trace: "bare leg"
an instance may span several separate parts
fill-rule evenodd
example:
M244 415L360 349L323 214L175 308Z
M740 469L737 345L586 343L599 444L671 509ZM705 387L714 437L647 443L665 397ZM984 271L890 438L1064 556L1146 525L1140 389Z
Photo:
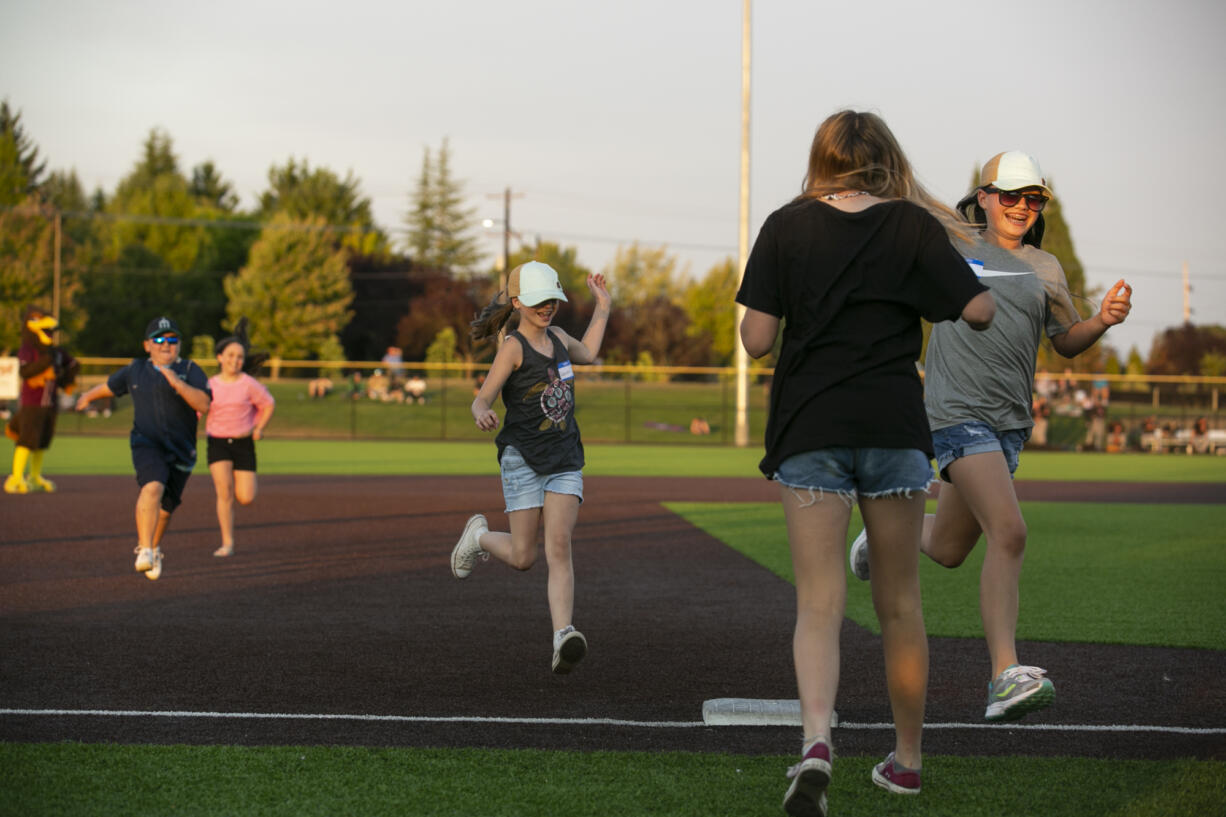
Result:
M517 511L513 511L508 514L511 532L488 531L480 536L479 543L482 549L492 554L501 561L518 570L528 570L534 565L538 554L537 538L543 513L541 507Z
M1020 509L1005 459L1001 452L987 452L962 458L951 464L948 470L954 485L943 485L928 553L940 551L939 541L946 530L962 530L962 545L973 527L981 528L987 540L980 582L980 610L994 677L1011 665L1018 663L1016 651L1016 633L1019 605L1019 584L1027 535L1027 528ZM955 554L959 543L947 536L946 543L953 542ZM947 547L944 556L949 559L952 550ZM942 510L947 507L951 513L943 517ZM967 516L975 521L968 525Z
M235 498L238 503L243 506L250 505L256 497L258 490L256 471L234 470L233 474Z
M780 486L794 571L797 600L797 615L793 640L793 653L805 741L819 738L830 742L830 726L839 680L840 663L839 640L846 600L846 578L842 563L846 535L851 509L847 503L835 494L816 495Z
M233 550L234 542L233 534L234 520L235 474L232 461L222 460L210 464L209 469L214 483L216 498L216 509L222 541L221 547L213 555L228 555Z
M929 665L928 645L923 619L918 564L925 496L863 499L859 503L872 546L869 552L873 604L881 627L887 684L896 730L895 757L901 765L920 769L922 758L922 734Z
M138 539L138 543L141 548L153 548L160 539L160 535L155 535L160 521L159 517L161 513L161 501L164 491L164 485L159 482L147 482L141 489L135 508L135 517Z
M573 495L546 492L544 508L544 527L545 553L548 569L548 597L553 629L557 631L572 624L574 600L574 579L572 549L572 537L580 505L579 497Z

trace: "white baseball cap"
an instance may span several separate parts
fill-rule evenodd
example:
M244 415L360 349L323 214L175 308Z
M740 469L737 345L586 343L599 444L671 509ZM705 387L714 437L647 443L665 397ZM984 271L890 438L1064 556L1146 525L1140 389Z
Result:
M1018 151L1008 151L992 157L983 167L980 174L980 187L992 186L1003 191L1012 191L1036 187L1043 189L1049 196L1053 193L1047 184L1037 160L1025 153Z
M547 300L556 299L564 302L568 300L562 290L557 272L546 263L531 261L518 266L511 271L508 280L508 297L517 297L524 306L535 306Z

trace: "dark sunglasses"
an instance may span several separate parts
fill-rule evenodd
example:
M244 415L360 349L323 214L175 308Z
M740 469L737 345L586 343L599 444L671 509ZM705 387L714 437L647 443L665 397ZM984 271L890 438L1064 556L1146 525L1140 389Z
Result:
M169 344L177 344L181 341L179 337L171 336L158 336L151 339L153 343L158 345Z
M1006 208L1014 206L1024 199L1029 210L1036 212L1042 212L1049 198L1036 193L1023 193L1015 191L1005 191L989 187L985 191L996 195L1001 206Z

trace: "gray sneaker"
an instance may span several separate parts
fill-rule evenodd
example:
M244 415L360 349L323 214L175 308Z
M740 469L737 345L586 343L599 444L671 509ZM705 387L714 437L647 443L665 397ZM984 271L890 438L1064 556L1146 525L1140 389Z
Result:
M852 574L862 581L870 580L869 551L866 529L861 531L852 544L849 553L849 566Z
M159 579L162 572L163 555L159 548L152 549L152 561L151 566L148 570L144 572L146 577L151 580L155 580Z
M1005 670L995 679L989 683L985 719L991 722L1016 720L1029 713L1048 706L1054 701L1054 686L1051 681L1045 678L1046 671L1038 667L1014 665Z
M554 648L551 669L556 674L567 674L585 657L587 650L587 644L583 635L572 626L568 626L554 634L553 644Z
M488 560L489 554L481 549L479 542L480 536L488 531L487 519L481 514L475 514L468 519L460 539L454 547L451 556L451 569L454 576L458 579L463 579L469 576L478 559Z

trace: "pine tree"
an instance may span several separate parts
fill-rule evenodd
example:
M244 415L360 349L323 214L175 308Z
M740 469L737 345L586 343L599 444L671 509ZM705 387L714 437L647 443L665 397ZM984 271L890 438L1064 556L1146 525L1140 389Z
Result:
M38 149L24 132L21 123L21 113L12 111L5 100L0 102L0 205L15 205L22 201L30 194L39 190L47 162L38 160Z
M475 222L475 208L464 208L463 184L451 176L449 142L445 138L437 155L432 158L429 148L425 148L421 170L415 191L410 196L411 207L405 218L407 247L416 266L449 271L454 274L470 272L482 258L478 238L472 233Z

